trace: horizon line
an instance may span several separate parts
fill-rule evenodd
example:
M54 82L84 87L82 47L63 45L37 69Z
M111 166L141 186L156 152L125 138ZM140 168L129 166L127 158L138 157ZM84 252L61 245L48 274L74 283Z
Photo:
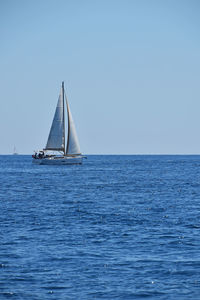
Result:
M131 153L128 154L124 153L105 153L92 153L88 154L83 154L86 156L98 156L102 155L107 156L116 156L120 155L125 156L159 156L167 156L165 155L172 156L196 156L200 155L200 153L133 153L135 154ZM15 154L11 153L2 153L4 154L0 154L0 156L9 156L7 155L16 156L29 156L33 155L29 153L19 153Z

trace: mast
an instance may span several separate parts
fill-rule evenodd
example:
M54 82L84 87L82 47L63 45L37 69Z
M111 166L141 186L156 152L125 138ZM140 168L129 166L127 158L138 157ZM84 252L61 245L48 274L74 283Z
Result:
M69 112L69 108L67 98L66 96L67 111L68 121L68 130L67 143L66 154L68 154L69 144L70 130L70 123Z
M65 119L64 104L64 80L62 83L62 95L63 109L63 131L64 145L64 156L66 154L65 147Z

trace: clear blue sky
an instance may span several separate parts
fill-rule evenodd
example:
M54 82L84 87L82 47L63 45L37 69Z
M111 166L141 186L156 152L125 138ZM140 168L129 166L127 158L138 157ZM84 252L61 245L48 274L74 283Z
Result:
M0 119L0 154L12 153L15 144L18 152L28 154L34 150L45 146L55 109L61 82L65 81L68 98L76 125L82 152L89 154L184 154L200 153L200 8L200 0L85 0L33 0L0 0Z

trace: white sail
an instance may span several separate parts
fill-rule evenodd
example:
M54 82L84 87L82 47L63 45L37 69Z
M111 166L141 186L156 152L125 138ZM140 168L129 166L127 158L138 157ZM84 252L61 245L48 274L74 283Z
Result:
M65 149L65 137L64 118L64 108L63 93L61 88L61 93L60 93L54 117L50 131L46 146L45 150L59 150L64 151Z
M73 121L72 115L67 101L68 122L68 137L66 153L68 155L72 155L81 154L80 149L78 138L76 132L75 125Z

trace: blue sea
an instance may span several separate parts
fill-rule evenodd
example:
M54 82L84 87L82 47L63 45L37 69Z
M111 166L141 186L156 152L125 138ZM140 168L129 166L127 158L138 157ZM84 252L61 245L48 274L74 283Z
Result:
M131 156L109 155L89 156L83 165L71 166L42 166L32 165L31 156L11 156L0 156L0 299L33 300L72 300L113 299L117 300L140 299L181 299L200 299L200 156Z

